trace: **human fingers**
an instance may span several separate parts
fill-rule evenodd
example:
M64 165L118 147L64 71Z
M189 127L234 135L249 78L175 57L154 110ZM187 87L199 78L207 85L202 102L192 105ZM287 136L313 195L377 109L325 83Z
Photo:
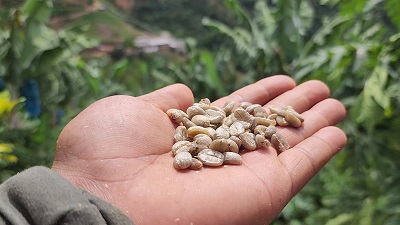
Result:
M293 146L316 132L324 127L335 125L345 118L346 111L342 103L335 99L328 98L330 93L329 89L322 81L309 81L299 85L291 90L286 92L267 103L266 107L273 105L283 108L290 105L301 114L304 119L303 125L298 128L284 127L278 127L278 131L289 141L290 146Z
M303 125L297 128L287 127L278 127L278 132L282 134L289 143L292 148L281 153L278 157L279 159L295 151L298 144L323 129L335 125L345 118L346 112L345 108L338 100L327 98L329 91L323 83L312 81L298 86L292 90L281 95L272 101L272 105L280 102L281 106L292 105L302 109L301 113L304 120ZM262 151L258 154L245 154L246 161L256 168L261 177L263 174L268 174L269 167L265 165L265 156L269 159L275 159L278 153L271 148L266 151ZM313 90L314 94L304 95L309 97L297 98L292 98L298 93L305 93L308 89ZM343 141L339 136L337 144L339 145ZM296 105L299 101L300 105Z
M347 140L346 136L343 131L336 127L330 126L321 129L289 150L284 152L278 156L283 166L287 171L291 179L291 188L290 192L291 194L290 198L294 196L336 153L343 148Z
M278 107L283 108L289 105L293 107L296 111L300 112L304 112L310 108L315 104L329 97L330 91L326 84L320 81L316 80L312 80L303 83L292 89L278 96L272 100L267 103L266 106L267 107L274 105Z
M213 104L221 108L225 102L230 101L234 101L236 104L241 102L246 101L263 105L272 99L281 94L294 88L296 85L293 79L288 76L284 75L277 75L268 77L258 81L257 82L242 88L225 97L219 99L213 102Z
M322 167L325 163L337 153L345 144L347 140L346 136L342 130L334 126L345 118L346 110L339 100L328 98L317 103L301 114L304 119L303 125L299 129L290 128L278 130L288 141L292 148L280 154L278 157L281 163L288 173L291 178L291 194L290 198L296 194ZM302 101L308 102L308 106L314 104L310 99ZM318 101L318 98L314 98L314 101Z
M153 92L138 97L138 99L145 101L155 106L165 112L169 109L172 108L184 110L193 104L194 99L192 91L186 86L182 84L173 84L157 90Z
M289 141L290 146L294 146L305 139L311 136L319 130L325 127L332 126L336 125L345 118L346 114L346 110L340 101L335 99L329 98L315 104L315 105L306 111L301 114L304 119L302 126L298 128L279 128L279 132Z

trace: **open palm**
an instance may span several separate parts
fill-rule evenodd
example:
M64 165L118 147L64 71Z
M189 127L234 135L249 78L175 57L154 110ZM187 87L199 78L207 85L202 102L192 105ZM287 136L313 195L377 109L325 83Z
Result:
M109 97L96 102L83 111L66 126L59 137L55 159L52 168L68 179L72 183L109 202L123 210L136 224L267 224L273 220L288 202L346 142L346 137L342 131L334 126L345 117L345 109L339 101L329 98L329 89L320 81L310 81L297 86L292 79L286 76L273 76L247 86L211 104L222 106L225 101L232 100L236 102L247 101L263 105L292 106L306 119L301 128L279 128L281 134L287 138L292 148L278 155L274 148L262 149L250 152L243 152L243 164L238 166L233 165L216 168L203 168L198 171L178 171L173 168L171 150L175 125L164 112L172 107L184 110L193 103L193 95L187 87L180 84L172 85L140 97L120 96Z

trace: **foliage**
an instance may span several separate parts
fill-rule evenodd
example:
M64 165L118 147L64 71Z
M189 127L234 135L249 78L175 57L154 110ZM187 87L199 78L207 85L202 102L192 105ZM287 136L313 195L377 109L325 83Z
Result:
M4 117L12 111L17 104L24 101L24 99L22 98L15 100L11 100L10 95L11 94L7 91L3 91L1 92L0 93L0 119L4 118Z
M183 83L190 87L192 91L196 93L196 97L200 96L214 98L225 95L229 89L233 89L231 83L236 79L226 72L223 77L219 75L221 71L216 66L216 61L225 59L215 59L211 53L205 50L198 50L192 47L186 57L177 56L171 53L167 53L154 55L144 55L138 58L133 58L128 56L124 56L110 64L110 59L103 59L104 73L102 77L91 81L91 86L96 89L99 94L97 97L103 97L115 94L141 95L170 84L177 83ZM236 82L240 85L240 81Z
M84 49L94 45L96 43L87 39L78 33L67 30L56 31L46 25L51 14L52 8L52 2L48 0L43 0L39 1L27 1L21 9L4 11L2 14L4 22L0 28L1 41L0 44L0 75L9 85L10 91L13 97L19 96L18 90L27 80L32 79L36 80L39 85L42 105L46 107L44 110L54 110L49 108L59 103L68 102L72 96L78 97L85 88L84 77L81 70L77 69L76 65L79 59L79 52Z
M89 91L86 85L87 68L85 62L78 67L77 63L82 61L79 52L97 43L81 35L85 27L78 27L68 30L55 30L47 25L52 11L52 0L28 0L20 8L0 9L0 79L10 94L9 98L19 102L22 96L25 100L18 109L9 112L8 119L1 122L1 137L0 142L13 144L14 154L19 158L18 162L6 166L0 173L0 179L3 180L14 173L30 166L41 164L47 166L51 162L57 135L60 130L61 119L58 112L62 111L73 102L76 105L80 104L79 98Z
M146 0L142 1L136 1L135 6L132 11L132 20L135 21L135 25L144 29L155 32L166 31L170 31L176 36L182 38L196 38L199 46L206 46L216 48L218 48L220 43L222 42L217 33L209 30L201 25L201 19L205 16L223 21L228 24L232 24L232 13L226 10L222 1L213 0L197 1L176 0L174 1L150 0Z
M348 110L348 118L340 125L348 135L348 144L285 208L273 224L317 224L340 225L365 224L398 224L400 220L400 162L400 140L396 137L400 132L400 68L398 64L400 60L400 18L397 12L400 8L398 0L268 0L225 0L224 3L210 0L207 4L194 1L137 1L132 17L124 19L151 30L167 29L176 35L186 38L188 52L182 55L166 52L149 55L143 54L135 55L121 54L124 49L135 48L130 42L124 42L109 56L92 59L84 58L79 55L80 51L98 43L83 35L87 30L89 35L93 35L93 28L85 25L99 21L119 27L121 23L108 12L97 12L83 16L71 29L54 30L46 24L53 9L51 0L29 0L19 9L1 11L0 34L0 78L6 81L10 95L5 97L7 104L16 104L14 108L0 109L6 111L8 116L0 122L0 160L12 155L18 157L18 162L6 165L0 173L1 180L26 167L39 164L47 165L51 161L56 138L65 122L93 100L115 94L140 95L172 83L180 82L189 86L197 98L207 97L215 99L266 76L279 73L290 74L299 82L314 79L323 80L330 88L333 96L343 102ZM29 118L27 105L15 103L21 101L22 86L32 91L25 95L26 100L40 107L40 115L36 118ZM135 33L130 30L127 35L118 35L118 41L125 40ZM35 83L39 84L36 92L32 92Z
M22 98L16 100L12 100L10 99L10 95L8 91L3 91L1 92L0 93L0 132L6 128L4 124L11 113L11 111L15 108L17 104L24 101L24 99ZM0 138L0 168L4 167L11 163L14 163L18 161L18 158L14 155L12 153L14 146L13 144L9 143L2 143L2 138Z
M307 37L307 30L312 27L313 10L309 5L308 1L278 1L276 5L270 6L264 1L257 1L255 4L252 18L249 12L240 5L238 1L232 0L228 0L227 5L238 13L238 17L243 23L233 28L231 28L220 22L206 18L203 19L203 24L214 28L227 35L233 39L237 47L238 53L248 57L240 57L240 59L244 58L245 60L236 63L247 70L252 70L256 68L257 79L268 74L279 74L277 73L289 74L289 65L294 59L298 58L303 48L304 43Z
M256 73L261 74L288 73L300 82L311 79L322 80L328 84L334 97L338 98L347 106L349 113L348 118L341 125L348 134L348 146L323 169L320 173L286 208L274 224L393 224L400 222L398 193L400 186L397 177L400 171L399 162L393 159L399 159L399 140L392 136L400 133L397 128L399 113L400 68L398 64L400 55L399 48L399 30L392 25L399 23L397 1L321 1L322 6L317 6L310 1L298 1L284 0L272 2L257 1L254 10L248 13L237 1L231 0L228 3L243 22L240 26L232 28L218 21L204 19L202 23L220 31L233 39L237 47L237 58L246 59L246 68L263 68ZM337 12L324 17L316 17L312 12L328 8ZM319 28L312 24L320 24Z
M5 165L9 163L13 163L19 160L18 159L15 155L13 155L11 154L13 150L12 150L14 146L12 144L8 143L0 143L0 165Z

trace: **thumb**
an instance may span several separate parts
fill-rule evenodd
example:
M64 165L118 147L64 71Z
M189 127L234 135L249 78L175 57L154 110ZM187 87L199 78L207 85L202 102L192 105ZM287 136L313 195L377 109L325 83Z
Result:
M141 100L149 103L160 109L165 112L169 109L174 108L184 110L194 103L194 97L192 92L186 85L180 84L173 84L157 90L148 94L137 97Z

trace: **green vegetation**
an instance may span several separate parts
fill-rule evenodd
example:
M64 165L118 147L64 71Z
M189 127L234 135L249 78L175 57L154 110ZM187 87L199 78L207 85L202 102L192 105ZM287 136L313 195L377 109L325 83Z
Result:
M207 19L202 20L204 24L215 28L233 39L236 43L238 58L248 58L250 62L245 62L248 70L260 68L257 72L263 74L285 73L290 74L300 82L309 79L316 79L324 81L330 86L333 96L339 99L347 106L349 113L348 118L341 125L348 135L349 141L345 149L321 171L319 175L289 204L274 224L322 224L352 224L394 224L400 222L399 209L399 196L400 184L397 178L400 169L398 161L400 150L396 136L399 132L397 127L399 115L399 60L400 54L398 47L400 43L399 18L392 12L394 7L400 7L396 1L320 1L326 5L312 8L312 1L279 1L275 4L268 4L258 0L253 11L248 12L235 1L227 1L245 23L233 28L219 22ZM317 11L323 9L337 12L322 18L314 17ZM317 29L314 24L321 24Z
M135 25L148 30L156 32L165 31L173 31L174 36L185 38L190 37L195 38L200 37L197 40L201 46L216 47L218 43L214 43L216 37L218 33L200 25L203 17L206 16L215 19L221 20L226 23L232 25L234 24L234 16L232 12L226 10L223 1L208 0L200 1L196 1L176 0L172 1L152 0L148 0L146 1L135 1L135 6L132 10L133 21L135 21Z
M111 5L112 1L104 1L108 9L87 13L59 28L52 28L47 24L53 11L62 16L62 11L49 0L30 0L20 7L9 3L14 8L0 9L0 78L7 86L1 85L0 103L0 179L3 180L21 170L34 165L50 165L54 151L56 139L61 129L69 120L86 106L97 99L114 94L140 95L172 83L179 82L186 84L194 91L196 98L208 97L215 99L266 76L281 73L290 75L299 82L314 79L322 80L328 84L334 97L343 102L348 110L348 118L340 125L348 135L348 144L285 208L273 224L318 224L341 225L366 224L400 224L400 141L397 137L400 133L400 49L400 4L398 0L302 0L280 0L272 1L242 0L208 1L200 5L195 1L139 1L131 13L121 14ZM135 48L132 40L141 30L152 31L168 30L174 35L186 39L187 53L162 52L153 54L129 54L126 49ZM96 46L100 43L111 43L117 47L109 54L94 55L80 54L82 50ZM104 28L107 32L101 37L95 34Z

